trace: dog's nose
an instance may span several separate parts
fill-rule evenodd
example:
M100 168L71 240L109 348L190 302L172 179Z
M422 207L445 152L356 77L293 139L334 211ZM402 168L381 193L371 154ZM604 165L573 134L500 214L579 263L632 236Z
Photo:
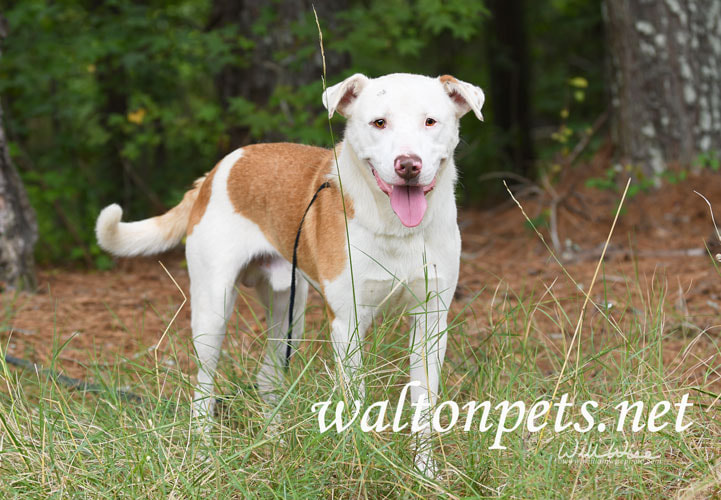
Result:
M409 155L401 155L396 158L394 162L395 170L398 176L406 180L411 180L415 178L420 174L422 167L422 161L420 157L414 154Z

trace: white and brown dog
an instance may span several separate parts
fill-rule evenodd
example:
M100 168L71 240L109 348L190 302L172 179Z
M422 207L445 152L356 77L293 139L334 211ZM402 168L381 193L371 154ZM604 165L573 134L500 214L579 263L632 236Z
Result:
M195 405L196 415L212 414L213 379L228 319L236 297L236 280L255 287L267 309L268 349L257 379L259 390L269 402L277 396L290 335L294 344L302 337L304 311L309 281L322 293L332 316L332 345L346 385L363 394L363 384L358 372L361 366L361 341L372 320L387 306L400 307L411 313L412 328L409 336L410 378L418 383L410 390L413 403L425 395L432 405L438 393L439 377L446 349L447 314L457 283L461 246L454 195L456 172L453 158L460 118L471 109L480 120L484 95L481 89L447 75L436 78L407 74L394 74L372 79L358 73L327 89L322 100L331 117L336 111L347 118L344 140L332 150L294 144L257 144L234 150L187 192L180 204L161 216L130 223L121 223L122 208L111 204L100 213L96 228L99 246L118 256L157 254L177 245L186 235L186 253L191 285L192 331L199 367ZM289 325L290 286L294 248L298 234L297 258L298 266L293 325ZM416 463L424 470L431 464L428 449L417 455ZM301 232L298 228L307 209Z

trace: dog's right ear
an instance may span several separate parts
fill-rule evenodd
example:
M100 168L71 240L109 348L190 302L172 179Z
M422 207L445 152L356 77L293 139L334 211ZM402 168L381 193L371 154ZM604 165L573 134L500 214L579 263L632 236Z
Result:
M322 97L323 104L328 111L329 119L336 111L347 119L348 115L349 107L358 96L369 80L364 74L356 73L341 82L326 89Z

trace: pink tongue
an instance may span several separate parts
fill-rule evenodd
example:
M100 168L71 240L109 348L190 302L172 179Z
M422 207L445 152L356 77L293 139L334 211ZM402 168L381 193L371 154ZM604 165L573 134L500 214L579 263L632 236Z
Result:
M391 207L404 225L408 227L416 227L422 220L427 207L427 202L424 195L422 186L403 186L395 185L390 195Z

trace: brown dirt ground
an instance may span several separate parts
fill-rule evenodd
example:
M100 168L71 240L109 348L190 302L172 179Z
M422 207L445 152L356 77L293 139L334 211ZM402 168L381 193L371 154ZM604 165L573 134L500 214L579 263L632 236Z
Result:
M710 243L713 254L719 251L707 204L692 192L697 189L721 210L721 183L717 173L700 172L677 184L666 184L656 193L640 194L628 200L612 238L604 267L606 292L619 311L643 310L665 293L666 330L681 332L664 341L664 358L669 364L682 363L687 383L693 383L712 366L718 368L721 315L721 279L704 247ZM111 271L85 271L44 268L40 270L37 294L3 292L0 296L0 340L9 354L48 365L55 347L67 342L56 359L58 367L72 376L87 377L89 365L112 367L118 359L153 360L149 348L157 343L184 298L156 259L120 260ZM570 306L565 311L578 315L583 296L527 225L518 207L510 201L491 210L463 209L460 214L463 248L459 287L453 311L464 309L470 337L485 338L504 311L523 297L541 297L549 286L544 300L550 311L552 295ZM584 289L588 289L621 194L584 187L584 178L601 175L608 161L601 156L554 187L558 195L575 194L558 211L558 235L564 249L564 268ZM228 340L244 351L260 351L262 332L249 310L262 317L259 306L250 299L238 301L236 316L240 333ZM542 315L536 315L527 334L561 349L573 333L574 319L559 334L559 326ZM181 250L159 257L187 295L189 286ZM189 346L190 306L184 305L168 334L177 344ZM527 195L519 200L532 218L549 206L549 196ZM598 282L591 297L602 304L605 288ZM192 371L187 355L180 353L180 369ZM590 310L588 324L601 319L596 311ZM321 318L323 308L315 308L310 320ZM311 303L320 304L320 297L314 296ZM543 230L546 241L550 241L548 230Z

